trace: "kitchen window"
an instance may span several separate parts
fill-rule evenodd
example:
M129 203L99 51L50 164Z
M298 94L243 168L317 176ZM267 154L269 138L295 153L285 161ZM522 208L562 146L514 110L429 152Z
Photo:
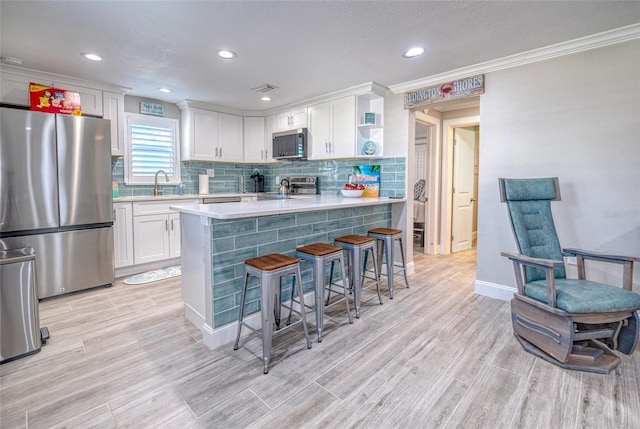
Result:
M125 184L132 184L149 185L154 184L155 175L158 170L164 170L169 178L169 184L180 184L180 169L178 123L178 119L165 118L133 114L127 114L127 131L125 165ZM167 184L163 174L159 174L159 183Z

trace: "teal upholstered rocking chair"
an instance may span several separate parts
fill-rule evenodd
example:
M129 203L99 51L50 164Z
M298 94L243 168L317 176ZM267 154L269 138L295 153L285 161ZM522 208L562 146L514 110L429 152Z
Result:
M526 351L564 368L601 373L608 373L619 365L620 359L614 351L632 355L636 347L640 330L640 320L637 312L640 308L640 295L632 291L633 262L640 262L640 257L604 255L576 249L561 249L556 233L549 202L560 200L558 178L538 179L499 179L501 200L507 203L511 223L520 254L501 253L513 262L516 278L517 292L511 302L512 322L515 336ZM622 265L623 274L623 288L586 280L584 260L604 261ZM576 256L578 279L566 278L563 256Z

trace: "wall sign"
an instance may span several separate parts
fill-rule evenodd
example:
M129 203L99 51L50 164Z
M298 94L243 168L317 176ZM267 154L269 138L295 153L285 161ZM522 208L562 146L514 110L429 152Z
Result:
M473 96L484 93L484 74L474 76L425 88L410 92L405 93L404 98L404 105L405 109L432 104L448 100Z
M150 115L164 117L164 108L163 104L150 102L146 101L140 101L140 113Z
M55 88L46 85L42 85L34 83L30 83L29 87L30 95L30 110L49 113L66 114L71 114L78 116L82 116L80 95L78 92Z

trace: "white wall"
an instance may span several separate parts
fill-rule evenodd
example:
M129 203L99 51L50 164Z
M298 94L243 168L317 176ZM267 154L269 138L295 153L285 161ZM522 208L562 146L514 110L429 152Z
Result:
M499 201L498 177L559 177L562 200L551 204L561 245L610 253L640 256L640 41L637 40L487 74L480 108L481 120L478 262L476 290L481 294L479 284L516 286L511 263L500 255L500 251L515 251L516 247L507 217L506 206ZM597 264L593 279L620 284L621 274L618 268L608 270ZM640 291L640 265L634 269L634 291Z

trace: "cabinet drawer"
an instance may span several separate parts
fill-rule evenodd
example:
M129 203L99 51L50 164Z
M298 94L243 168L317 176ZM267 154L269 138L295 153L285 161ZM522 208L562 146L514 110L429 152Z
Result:
M135 203L133 205L133 216L156 214L168 214L175 212L169 209L171 206L181 204L200 204L200 199L181 199L179 200L148 201Z

